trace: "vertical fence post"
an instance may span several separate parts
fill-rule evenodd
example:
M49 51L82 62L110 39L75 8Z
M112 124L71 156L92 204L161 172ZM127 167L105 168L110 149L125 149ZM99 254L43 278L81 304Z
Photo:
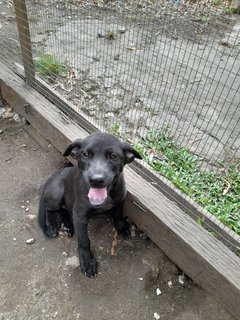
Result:
M28 19L26 4L25 0L14 0L14 5L18 30L21 49L22 59L25 72L25 74L26 80L29 84L34 85L35 79L35 73L33 59L30 34Z

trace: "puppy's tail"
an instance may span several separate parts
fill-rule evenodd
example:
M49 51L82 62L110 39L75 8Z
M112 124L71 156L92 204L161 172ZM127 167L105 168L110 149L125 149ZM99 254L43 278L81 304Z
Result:
M41 194L39 204L38 217L38 221L40 228L43 230L44 234L47 226L46 225L46 213L44 199L44 190Z

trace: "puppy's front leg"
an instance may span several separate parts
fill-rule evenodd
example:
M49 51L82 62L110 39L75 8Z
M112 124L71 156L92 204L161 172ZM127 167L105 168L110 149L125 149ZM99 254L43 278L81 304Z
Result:
M86 218L74 212L74 226L77 238L78 248L79 258L80 262L80 266L82 273L89 277L94 277L97 273L97 263L92 254L90 250L90 242L89 240L87 228L88 222Z
M117 230L123 237L123 238L127 238L130 236L130 232L129 227L126 221L123 217L123 202L121 202L113 208L112 214L114 226Z

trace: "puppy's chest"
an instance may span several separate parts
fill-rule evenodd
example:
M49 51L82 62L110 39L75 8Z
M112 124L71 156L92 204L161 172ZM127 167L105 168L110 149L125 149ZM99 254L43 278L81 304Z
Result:
M114 207L112 199L109 196L104 203L98 206L90 206L90 211L91 211L96 214L101 214L107 211L109 211Z
M113 206L111 205L112 206L108 205L110 206L104 205L106 206L98 207L90 207L87 213L87 218L90 219L96 216L103 215L111 215L113 210Z

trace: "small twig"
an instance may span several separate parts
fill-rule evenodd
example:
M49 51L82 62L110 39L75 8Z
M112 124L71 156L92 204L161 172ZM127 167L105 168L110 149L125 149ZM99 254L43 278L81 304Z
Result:
M112 229L114 230L112 243L111 250L111 255L114 256L116 255L115 250L116 245L117 247L117 231L116 229Z
M170 32L167 28L164 28L164 29L173 39L177 40L178 39L177 36L176 36Z
M10 157L4 160L7 162L13 159L15 157L13 156Z
M225 179L225 181L227 185L228 186L224 189L223 194L224 195L226 195L229 191L231 187L231 184L227 181Z
M198 138L194 139L190 141L189 142L189 146L191 147L194 143L199 141L203 139L201 138Z

